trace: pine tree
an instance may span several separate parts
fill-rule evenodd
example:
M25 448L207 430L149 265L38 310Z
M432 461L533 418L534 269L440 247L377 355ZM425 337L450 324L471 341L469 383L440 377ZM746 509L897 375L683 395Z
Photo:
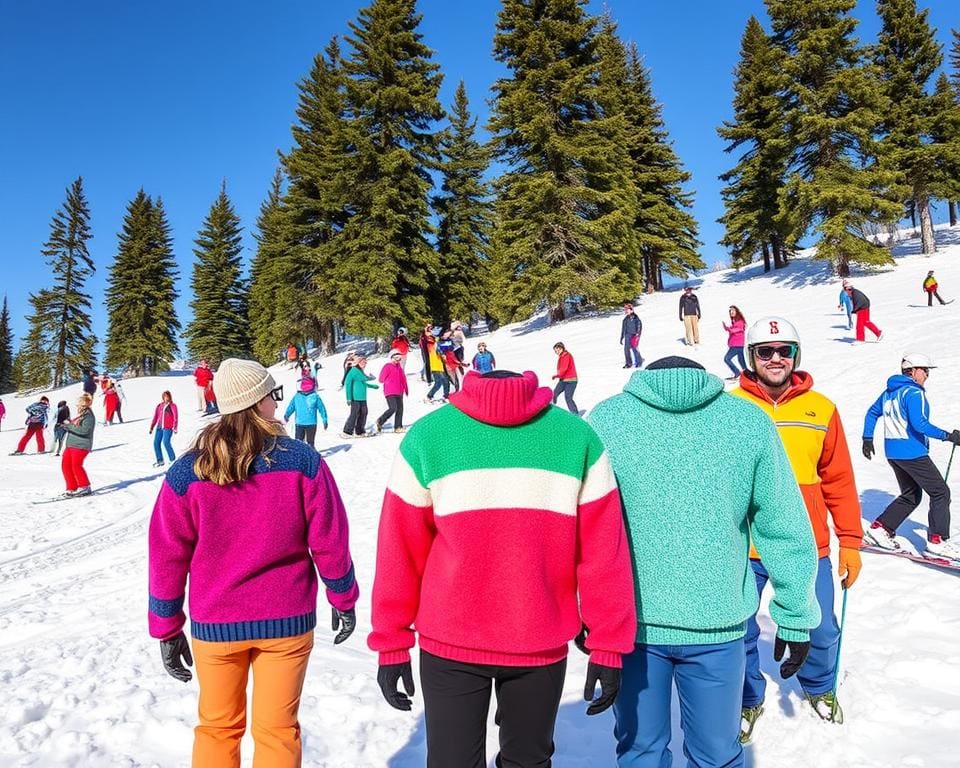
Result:
M935 252L935 246L930 198L937 174L942 146L932 141L935 128L937 101L928 91L928 83L942 62L942 51L928 22L929 10L917 11L916 0L879 0L877 7L882 25L874 55L889 107L883 111L881 125L884 133L883 148L883 161L898 173L898 178L908 187L911 206L920 221L922 252L927 254Z
M437 95L442 77L418 29L422 17L415 11L415 0L376 0L359 11L358 20L349 24L352 34L347 40L352 49L344 64L349 112L349 138L355 150L349 205L352 214L328 245L346 328L355 333L385 337L397 324L415 322L427 316L426 294L430 285L430 275L437 272L437 257L427 238L432 231L429 216L430 171L437 163L437 139L433 127L443 114Z
M960 92L954 89L946 73L941 72L938 77L932 99L933 124L931 134L934 147L936 167L930 194L948 200L950 226L957 226L957 205L956 201L960 200Z
M781 196L781 210L791 217L791 240L798 241L812 228L817 234L817 257L831 261L838 276L848 276L850 262L887 263L892 259L887 251L867 238L869 227L897 220L902 213L895 175L876 162L877 149L874 139L883 111L888 108L879 80L869 70L854 34L858 22L850 14L856 4L855 0L766 0L776 45L784 52L783 69L785 77L786 123L792 146L790 176Z
M43 289L36 294L30 294L29 301L33 311L27 316L28 332L24 337L14 359L13 372L15 383L18 390L46 389L52 385L53 377L54 356L45 337L45 307L51 300L49 289Z
M6 294L4 296L3 305L0 311L0 394L11 392L15 385L13 377L13 353L12 334Z
M241 223L227 194L225 181L196 238L194 253L197 260L193 267L192 281L193 299L190 304L194 316L186 328L187 350L192 357L205 359L214 367L227 357L246 357L250 354L247 302L247 287L241 272Z
M475 138L476 118L471 116L465 85L461 80L456 91L448 129L441 134L439 144L442 161L440 168L442 178L441 193L432 200L439 221L437 243L439 262L434 299L431 303L431 316L445 324L454 318L465 318L489 306L487 271L492 211L489 188L484 179L490 160L490 151Z
M951 75L953 85L957 93L960 94L960 30L955 29L951 29L951 33L953 40L951 45L950 60L951 66L953 71Z
M780 51L776 48L758 20L752 15L748 20L741 42L740 60L735 71L734 118L718 128L718 135L727 141L726 152L741 151L737 166L719 177L727 184L722 191L726 213L719 219L726 229L721 244L731 249L733 266L738 267L748 265L758 253L762 254L766 272L771 269L771 255L774 269L785 265L789 230L780 211L779 196L785 180L789 151L784 129L784 103L781 95L785 87Z
M952 90L955 104L960 104L960 30L952 29L951 33L953 38L950 55L950 61L952 69ZM957 208L960 204L960 189L953 189L946 191L949 196L950 226L957 226ZM948 91L947 87L942 86L938 78L937 91L939 97L943 98ZM960 187L960 172L954 171L953 179ZM951 118L941 118L950 124ZM946 130L951 133L949 126Z
M52 288L39 291L30 298L34 311L31 317L31 344L34 351L30 359L37 361L43 356L49 355L52 368L52 384L56 387L62 386L71 378L77 378L91 363L91 352L97 341L92 332L90 297L84 291L86 281L96 271L87 246L90 237L89 210L83 190L82 178L77 178L66 191L66 201L52 218L50 235L41 252L46 258L54 277ZM36 374L40 370L34 363L29 369Z

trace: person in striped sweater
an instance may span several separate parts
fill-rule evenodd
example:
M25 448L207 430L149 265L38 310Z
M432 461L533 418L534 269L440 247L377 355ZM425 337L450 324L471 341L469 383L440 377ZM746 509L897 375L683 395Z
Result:
M593 430L578 417L551 405L552 391L539 385L534 372L495 371L482 375L471 371L448 405L417 421L401 443L384 497L379 530L369 646L379 653L378 681L389 705L409 711L414 690L410 650L419 638L421 683L424 697L428 767L482 768L486 766L485 729L492 683L497 692L500 753L498 764L517 766L548 765L554 750L553 733L565 676L567 645L585 624L590 630L585 642L590 655L585 691L589 715L611 706L619 688L621 655L632 650L637 627L630 558L618 491L607 454ZM593 700L598 681L602 694Z

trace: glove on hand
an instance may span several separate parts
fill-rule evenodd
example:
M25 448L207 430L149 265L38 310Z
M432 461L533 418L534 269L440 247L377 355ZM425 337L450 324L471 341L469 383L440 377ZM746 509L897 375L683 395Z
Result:
M377 681L385 699L393 708L404 711L411 711L412 703L409 697L413 696L415 692L411 663L408 661L397 664L387 665L381 665L378 670ZM401 693L398 688L398 682L402 679L406 693Z
M956 445L960 445L960 429L954 429L951 433L947 435L946 440Z
M865 458L870 460L875 453L874 443L872 438L864 438L862 444L862 452Z
M586 715L593 715L603 712L613 704L619 690L621 679L621 669L601 665L589 661L587 671L584 692L584 700L591 702L586 711ZM599 697L594 699L595 686L599 681L602 692Z
M852 548L844 547L840 547L839 553L838 574L841 577L843 588L847 589L851 587L857 579L862 567L861 556L859 550Z
M354 631L356 624L356 617L355 610L351 609L344 611L340 611L336 608L332 608L332 631L340 630L334 639L334 644L339 644L347 640Z
M590 652L586 645L586 639L589 633L589 631L585 624L582 624L581 630L574 639L575 646L583 653L589 656Z
M164 668L172 677L185 683L192 679L192 674L183 664L182 659L188 667L193 665L193 660L187 639L183 632L172 638L160 641L161 657Z
M803 664L809 652L810 646L810 641L785 641L778 635L775 640L774 651L774 659L779 662L783 658L785 649L789 648L790 654L788 659L781 664L780 669L780 674L783 679L787 679L796 674Z

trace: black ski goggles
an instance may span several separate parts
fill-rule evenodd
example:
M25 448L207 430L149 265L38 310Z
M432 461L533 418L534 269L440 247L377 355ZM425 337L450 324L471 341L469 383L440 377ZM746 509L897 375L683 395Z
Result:
M774 354L778 354L781 359L791 359L795 358L798 351L798 345L793 343L782 345L761 345L754 347L753 352L757 358L764 361L768 361L772 359Z
M283 401L283 384L269 391L269 396L273 401L278 402Z

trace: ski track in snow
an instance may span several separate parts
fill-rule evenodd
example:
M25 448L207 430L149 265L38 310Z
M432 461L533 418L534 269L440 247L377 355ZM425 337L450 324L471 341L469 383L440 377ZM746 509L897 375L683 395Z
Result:
M164 674L157 645L146 633L147 526L162 474L154 467L148 419L162 389L171 389L181 409L181 429L173 444L181 452L204 422L194 410L193 377L172 374L164 378L125 381L127 424L96 428L95 449L86 463L94 487L108 491L88 498L41 504L62 491L58 460L50 455L7 457L22 433L20 412L33 398L4 397L7 411L0 442L0 766L173 767L189 765L196 706L196 681L185 686ZM764 713L746 753L750 768L938 768L960 764L960 576L899 559L865 554L863 571L849 598L839 693L847 721L841 727L822 723L801 700L796 680L780 681L771 655L775 627L767 616L768 588L761 613L761 659L770 681ZM835 309L840 281L823 279L823 265L800 258L783 273L762 276L756 266L742 272L712 273L696 280L704 313L701 349L684 348L675 292L643 297L637 310L645 324L640 349L647 362L668 354L688 355L723 377L726 335L720 327L730 303L740 306L750 322L765 314L782 314L796 321L803 338L802 367L814 375L816 388L838 402L853 456L865 518L872 519L895 494L895 481L881 454L869 463L859 454L861 418L908 347L932 353L939 365L928 385L933 422L950 429L960 425L960 402L954 397L960 377L958 308L914 308L926 270L934 268L947 297L960 294L960 245L956 230L940 229L937 236L951 244L932 257L904 256L895 270L851 278L872 300L872 317L885 332L882 343L851 346L844 313ZM325 358L319 381L331 426L316 439L339 483L350 516L352 549L361 590L357 632L343 647L333 647L327 606L320 604L316 641L300 709L306 767L422 767L425 753L422 702L418 691L412 713L395 712L382 701L376 682L376 657L365 648L381 496L400 437L386 431L376 439L347 441L336 437L348 412L338 385L342 357ZM556 366L551 344L562 339L575 356L581 378L575 399L585 409L620 389L629 372L622 370L618 312L578 318L548 328L538 318L483 337L503 367L535 369L546 385ZM557 727L555 766L593 768L614 765L611 713L587 719L581 694L586 658L572 650ZM417 357L410 354L407 424L433 407L420 402L426 388L416 378ZM923 546L927 501L900 531L907 543ZM676 701L672 751L676 766L685 764ZM294 392L295 374L284 366L274 369L278 381ZM384 406L381 393L370 392L370 425ZM930 456L943 468L949 453L944 443L934 443ZM490 766L497 749L492 714L487 733ZM244 767L251 764L252 740L243 743ZM62 394L72 406L80 387L74 384Z

